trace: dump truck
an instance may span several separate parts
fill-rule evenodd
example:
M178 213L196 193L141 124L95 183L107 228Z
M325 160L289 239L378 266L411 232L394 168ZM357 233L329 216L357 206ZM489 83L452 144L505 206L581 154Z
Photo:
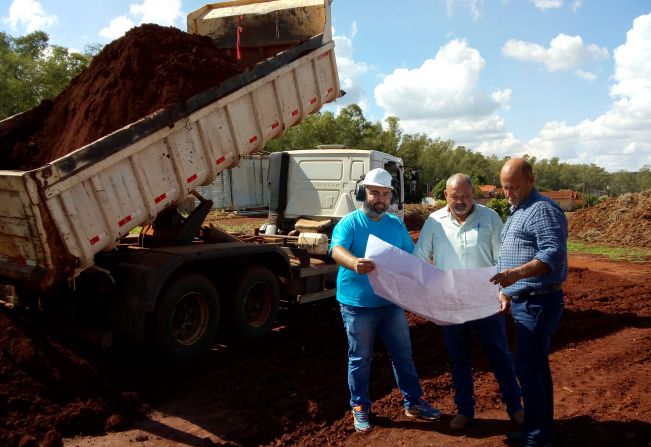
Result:
M334 295L337 266L327 257L327 235L316 230L294 232L268 229L250 238L236 237L216 227L202 226L212 204L194 191L199 186L209 184L223 169L236 165L242 156L262 149L268 140L283 135L290 126L301 124L304 118L341 95L331 33L330 0L240 0L207 5L188 15L188 32L210 36L215 45L230 48L254 67L207 92L197 94L180 107L146 117L43 166L29 171L0 171L0 282L11 286L15 293L5 300L8 304L59 313L72 323L105 329L100 338L104 346L116 341L136 349L153 350L169 357L182 358L196 355L209 349L220 327L241 338L253 338L272 330L281 301L292 304L309 302ZM179 213L178 206L193 194L200 204L189 213ZM361 175L369 169L368 161L355 164L354 175ZM248 33L238 33L244 20Z

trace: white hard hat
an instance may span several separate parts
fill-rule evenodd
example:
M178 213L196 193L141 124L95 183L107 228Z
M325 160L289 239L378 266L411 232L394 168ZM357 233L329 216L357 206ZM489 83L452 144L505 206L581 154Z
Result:
M392 178L390 173L384 169L380 168L376 168L371 170L366 174L362 183L365 186L378 186L393 189L392 182Z

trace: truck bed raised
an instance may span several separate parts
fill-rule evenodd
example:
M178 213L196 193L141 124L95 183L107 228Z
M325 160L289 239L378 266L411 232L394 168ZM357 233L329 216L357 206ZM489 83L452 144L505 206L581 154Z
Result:
M180 202L197 186L208 184L224 169L236 164L241 156L263 148L268 139L282 135L289 126L300 123L308 114L316 112L326 103L334 100L341 94L332 42L324 42L319 35L257 65L252 69L190 99L182 104L136 122L38 169L30 171L0 171L0 282L46 289L72 278L93 264L94 254L111 249L134 227L150 222L164 209Z

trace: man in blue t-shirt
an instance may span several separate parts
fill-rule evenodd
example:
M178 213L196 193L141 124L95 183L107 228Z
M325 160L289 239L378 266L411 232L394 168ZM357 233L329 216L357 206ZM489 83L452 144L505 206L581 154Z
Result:
M370 369L375 339L379 334L390 356L397 384L404 397L405 415L433 420L439 418L441 413L422 398L423 394L413 360L409 329L404 310L375 294L366 275L374 269L373 261L364 257L368 238L370 234L410 253L414 245L403 223L396 217L387 213L393 191L390 173L379 167L368 172L363 181L365 199L362 208L348 214L334 227L331 244L331 256L340 265L337 280L337 295L348 340L348 382L351 396L350 400L355 429L360 432L370 432L369 414L371 403L369 396Z

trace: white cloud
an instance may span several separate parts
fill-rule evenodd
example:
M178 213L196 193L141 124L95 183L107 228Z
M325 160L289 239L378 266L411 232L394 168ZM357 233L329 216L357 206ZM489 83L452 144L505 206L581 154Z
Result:
M358 30L358 26L356 21L354 21L351 26L350 34L350 38L353 39L356 37Z
M564 2L562 1L564 0L531 0L531 1L535 6L537 8L544 11L544 10L551 9L557 9L562 7Z
M573 72L579 77L587 81L594 81L597 77L595 74L590 72L579 69L578 69Z
M484 0L446 0L446 4L447 16L450 17L454 14L454 8L455 4L460 3L466 5L475 21L481 16L481 10L484 4Z
M4 22L9 24L14 31L21 25L26 33L29 33L36 30L44 30L55 24L58 20L57 15L48 15L43 9L41 3L35 0L14 0L9 8L9 16L3 19Z
M103 28L99 31L99 35L106 38L111 40L119 38L135 25L129 18L123 15L124 16L118 16L111 20L109 26Z
M364 89L360 78L369 71L371 67L367 64L363 62L359 62L354 59L353 39L358 30L356 22L354 22L350 29L351 37L337 35L334 27L332 28L333 38L336 48L336 59L340 81L340 86L346 93L343 97L338 99L335 105L338 110L348 105L355 103L361 107L365 114L368 112L369 108L367 92Z
M174 25L177 20L183 16L181 12L181 0L143 0L142 4L130 4L130 13L134 16L141 15L140 23L153 23L168 26Z
M137 24L149 23L153 23L166 26L173 26L183 15L181 12L181 0L143 0L143 3L134 3L129 6L129 15L121 15L112 19L108 26L100 30L100 36L110 39L115 39L120 37Z
M433 138L452 138L458 144L475 148L483 141L513 141L512 136L508 134L503 118L498 115L498 110L508 107L511 97L511 89L504 89L486 94L478 89L480 74L486 63L477 50L470 47L466 41L456 39L440 48L435 57L424 61L421 66L413 69L400 68L387 75L375 89L375 97L379 106L385 109L385 116L393 115L399 117L403 129L408 133L426 133Z
M528 142L524 152L543 158L557 156L564 161L586 163L595 163L611 171L622 169L634 171L651 162L651 129L648 124L651 120L651 14L638 17L634 20L632 29L628 31L626 42L614 51L615 71L613 78L615 82L611 89L613 100L610 109L593 120L585 120L574 126L561 122L548 122L536 137Z
M515 39L511 39L506 42L502 49L503 56L525 61L529 61L544 64L548 71L565 70L572 70L583 64L593 61L599 61L608 58L609 54L607 48L598 46L595 44L586 45L580 36L571 36L561 33L552 39L548 48L542 46L537 44Z
M583 4L583 0L574 0L571 7L572 11L575 13L581 8Z

